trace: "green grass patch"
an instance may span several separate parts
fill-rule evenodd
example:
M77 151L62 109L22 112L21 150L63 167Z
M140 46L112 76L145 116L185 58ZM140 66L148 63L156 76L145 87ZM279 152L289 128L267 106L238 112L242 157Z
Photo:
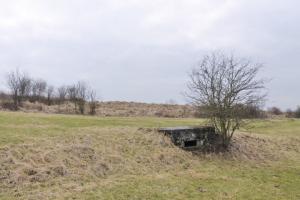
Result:
M1 155L6 160L6 151L14 160L2 162L5 168L0 165L0 172L5 177L7 168L12 172L16 167L22 172L22 164L27 167L48 169L47 162L43 160L46 156L51 167L61 166L64 161L68 160L64 166L69 166L67 175L39 182L26 182L26 184L0 188L0 199L35 199L39 198L52 199L148 199L195 199L300 199L300 148L300 120L292 119L268 120L252 120L242 127L243 132L253 133L254 137L266 139L258 144L260 149L272 149L274 155L285 155L285 157L277 156L273 161L271 156L260 155L271 160L243 160L227 159L215 155L199 157L191 154L166 143L155 133L145 133L137 132L137 128L142 127L192 126L206 124L206 119L184 119L137 117L98 117L67 115L54 115L12 112L0 112L0 139ZM101 170L107 170L107 174L97 177L91 167ZM18 160L13 167L9 168L9 163ZM258 154L257 149L253 149L253 155ZM286 142L280 147L280 141Z
M203 124L206 121L202 119L187 119L165 118L136 117L94 117L86 116L42 114L13 112L0 112L0 145L23 142L34 137L53 136L63 135L65 134L72 133L79 128L89 128L94 127L94 128L117 127L155 127L176 126L199 125Z
M256 133L268 135L288 135L290 136L294 135L299 136L300 132L300 120L298 119L267 119L263 120L252 120L247 122L242 128L244 131Z
M206 199L280 199L284 200L289 199L300 199L299 186L300 186L299 171L299 167L296 169L282 170L271 167L255 167L239 165L236 163L207 163L203 166L195 166L194 171L184 172L184 171L179 174L172 172L165 174L157 174L140 177L133 176L117 180L112 184L108 186L100 187L94 190L82 194L82 198L91 199L130 199L134 200L141 199L174 199L178 200L183 199L191 199L191 200Z

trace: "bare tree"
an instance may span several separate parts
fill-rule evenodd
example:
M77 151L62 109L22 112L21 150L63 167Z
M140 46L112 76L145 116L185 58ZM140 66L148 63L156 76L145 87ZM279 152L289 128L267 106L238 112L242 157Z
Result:
M77 110L77 95L78 97L77 93L78 93L76 85L71 85L67 87L67 94L70 101L74 103L74 109L76 113Z
M27 97L28 97L30 93L31 85L32 81L30 77L26 74L24 73L20 75L19 80L19 97L18 99L20 105L26 96Z
M9 88L11 93L14 105L14 109L17 110L18 108L18 104L19 88L19 80L20 74L18 70L14 71L12 71L8 73L6 79L8 88Z
M54 91L54 87L52 86L48 86L47 89L47 103L49 107L52 103L52 100Z
M213 53L204 57L196 68L194 68L190 74L190 80L188 84L188 91L186 94L193 104L204 108L212 124L216 129L217 133L221 134L223 147L227 148L235 131L240 127L242 120L243 108L246 106L239 106L243 105L249 106L250 105L256 106L263 102L265 96L262 92L265 82L263 79L256 79L259 69L263 66L260 64L255 64L245 59L237 59L233 56L228 56L221 53Z
M86 83L81 81L80 80L77 84L76 88L77 90L77 98L76 98L79 110L81 114L84 114L85 110L85 105L88 93L88 87Z
M44 95L46 91L47 86L47 82L41 79L38 79L33 82L31 92L32 90L32 96L34 101L40 101L41 99Z
M96 113L97 103L96 96L96 92L94 90L90 90L89 93L89 110L90 108L89 113L91 115L95 115Z
M31 90L31 96L30 101L36 101L37 99L37 87L35 79L32 83Z
M274 107L269 108L268 111L270 113L274 115L281 115L283 113L280 108L274 106Z
M11 90L11 93L14 104L14 108L16 111L21 104L24 99L24 97L29 95L31 84L31 80L29 76L26 73L22 72L20 72L17 68L17 70L9 72L7 75L6 79L8 88Z
M57 90L59 101L59 103L61 103L65 101L67 94L67 87L66 86L62 86L57 89Z

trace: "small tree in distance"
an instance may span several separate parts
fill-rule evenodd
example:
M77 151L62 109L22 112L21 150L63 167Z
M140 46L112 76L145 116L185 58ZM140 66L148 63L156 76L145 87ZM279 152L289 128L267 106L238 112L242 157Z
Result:
M91 115L95 115L96 113L97 103L96 92L94 90L90 90L89 93L89 114Z
M223 147L227 148L235 131L240 127L245 106L257 106L263 102L265 95L261 93L265 83L264 79L257 79L258 70L263 66L260 64L255 64L248 60L236 58L233 55L229 56L222 53L212 53L212 54L204 56L198 66L192 70L189 77L188 90L186 94L193 104L204 109L207 116L212 124L216 129L217 133L221 135Z
M66 99L67 94L68 90L67 92L67 87L65 86L60 86L57 90L59 102L59 104L63 103Z
M85 110L85 106L86 100L88 96L88 87L86 83L82 81L79 81L76 86L77 94L76 100L79 108L80 114L84 114Z
M26 73L22 73L21 75L20 73L19 80L19 99L18 97L19 104L23 104L22 103L24 100L24 98L28 97L30 93L31 88L32 80Z
M46 91L47 87L47 82L45 80L41 79L36 79L38 80L34 80L32 86L32 101L40 101L44 95Z
M22 105L23 101L28 100L32 103L38 103L45 104L49 106L57 104L59 105L59 111L62 104L66 102L69 103L74 104L74 113L78 113L83 114L88 113L95 116L97 105L96 93L85 81L79 81L75 84L68 86L63 85L57 88L53 86L48 84L45 80L41 79L33 79L25 73L17 69L13 70L6 74L6 85L9 90L9 94L5 94L5 102L1 101L2 107L6 109L14 110L18 110ZM89 107L89 111L85 112L87 107Z
M74 103L74 110L76 113L77 109L77 99L78 93L77 95L78 91L77 93L77 88L75 84L68 86L67 89L67 94L70 101Z
M49 107L52 103L53 96L54 90L54 86L48 86L47 89L47 104Z
M18 70L14 71L12 71L8 73L6 77L7 85L10 90L11 95L13 100L14 110L16 110L18 109L18 105L19 89L19 78L20 74Z
M18 110L19 107L24 99L24 97L28 96L30 91L31 86L31 82L32 82L30 78L26 73L22 72L21 72L17 69L14 71L12 71L8 73L6 77L6 81L7 85L10 90L11 94L13 100L14 110Z
M281 108L275 107L271 107L273 108L269 108L268 110L271 114L276 115L281 115L283 112L279 109Z

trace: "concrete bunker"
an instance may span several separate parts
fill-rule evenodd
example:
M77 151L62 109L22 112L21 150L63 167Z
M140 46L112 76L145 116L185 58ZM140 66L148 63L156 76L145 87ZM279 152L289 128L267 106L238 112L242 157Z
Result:
M169 136L174 144L182 148L189 149L196 148L200 148L204 147L209 146L215 143L218 138L218 134L216 134L215 129L214 127L208 126L202 126L198 127L175 127L159 128L158 131L165 134Z

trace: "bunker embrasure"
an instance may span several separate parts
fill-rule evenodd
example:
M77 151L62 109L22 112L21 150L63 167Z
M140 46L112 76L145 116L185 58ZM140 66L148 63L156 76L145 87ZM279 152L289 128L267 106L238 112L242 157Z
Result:
M170 136L171 139L174 144L180 147L189 149L190 148L200 148L214 143L218 137L218 133L217 135L214 127L208 126L201 126L199 127L175 127L159 128L158 131L163 133L166 135Z

